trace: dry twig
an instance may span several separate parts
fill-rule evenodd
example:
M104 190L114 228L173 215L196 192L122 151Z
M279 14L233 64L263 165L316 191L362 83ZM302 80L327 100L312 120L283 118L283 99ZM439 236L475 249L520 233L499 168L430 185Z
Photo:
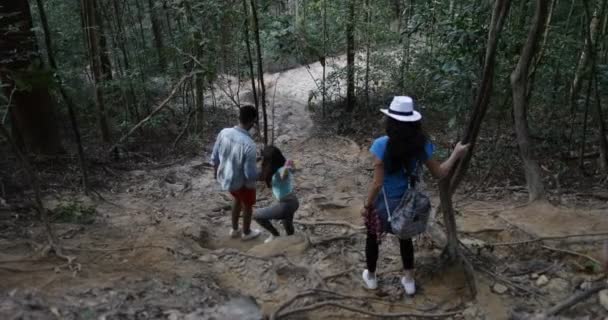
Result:
M578 234L559 236L538 237L528 240L512 242L489 243L488 246L511 246L527 244L537 242L547 241L560 240L582 237L591 237L608 236L608 232L598 232L600 233Z
M154 116L165 108L169 102L175 95L184 82L191 78L197 74L202 73L200 71L194 72L184 76L174 85L172 90L168 96L146 117L133 127L116 142L107 152L113 152L124 140L130 136L139 129L150 120Z
M594 258L588 255L580 253L575 251L564 249L560 249L543 245L542 248L552 251L569 254L572 255L585 258L599 266L602 265L601 262Z

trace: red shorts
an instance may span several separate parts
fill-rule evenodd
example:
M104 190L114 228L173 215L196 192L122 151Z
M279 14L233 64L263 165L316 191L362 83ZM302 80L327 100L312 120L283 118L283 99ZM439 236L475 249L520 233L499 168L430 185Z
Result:
M240 189L235 191L230 191L230 192L233 197L244 205L248 207L252 207L256 202L256 190L243 187L243 188Z

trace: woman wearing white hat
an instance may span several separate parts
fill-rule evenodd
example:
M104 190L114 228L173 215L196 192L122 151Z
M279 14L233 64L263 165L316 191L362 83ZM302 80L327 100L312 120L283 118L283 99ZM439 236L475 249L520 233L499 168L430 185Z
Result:
M376 267L378 256L380 235L386 232L392 232L388 222L387 205L391 211L396 208L408 188L410 174L419 163L424 163L434 176L440 178L448 174L455 162L466 153L468 146L458 143L448 160L442 163L432 159L434 146L425 135L421 127L421 114L414 110L414 103L412 98L407 96L395 96L388 109L380 110L387 116L386 129L386 135L375 140L371 146L370 151L374 157L374 174L362 213L365 217L367 230L366 251L367 268L362 275L365 285L369 289L377 289ZM400 249L404 272L401 282L407 295L414 295L416 288L414 278L414 247L411 239L400 239ZM381 192L386 194L386 202Z

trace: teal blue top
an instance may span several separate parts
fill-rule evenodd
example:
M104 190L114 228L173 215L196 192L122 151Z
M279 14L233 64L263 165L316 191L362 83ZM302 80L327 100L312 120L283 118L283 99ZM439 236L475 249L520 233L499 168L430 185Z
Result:
M283 166L273 175L272 180L272 191L275 198L280 201L285 197L293 192L293 179L291 171L287 166Z

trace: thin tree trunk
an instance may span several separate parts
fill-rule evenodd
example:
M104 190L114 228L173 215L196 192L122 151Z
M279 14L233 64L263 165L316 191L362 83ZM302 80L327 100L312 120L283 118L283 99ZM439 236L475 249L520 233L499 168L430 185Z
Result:
M473 109L467 128L464 135L463 142L470 144L469 151L460 162L449 178L443 179L450 181L449 195L451 197L461 182L467 170L472 158L483 120L487 112L492 97L494 81L496 58L496 51L505 20L509 13L511 2L510 0L500 0L495 3L489 30L481 82L477 95L474 102Z
M36 0L42 25L47 54L50 66L55 71L56 77L59 83L59 91L67 106L72 129L77 146L80 168L81 166L83 188L84 188L85 193L88 193L88 182L85 157L79 128L76 118L75 110L76 108L73 102L67 94L64 88L63 83L59 75L56 61L53 55L53 49L49 29L48 21L42 0Z
M589 110L593 83L590 78L587 82L588 87L585 102L585 107L583 121L582 138L581 138L579 158L579 167L582 172L584 172L584 158L585 148L587 136L587 126Z
M258 67L258 78L261 91L261 104L263 116L264 138L263 136L264 145L268 145L268 123L266 105L266 97L264 80L263 71L263 62L259 32L258 22L257 7L255 0L250 0L252 15L253 29L255 38L257 55Z
M548 0L536 0L536 8L531 27L529 31L527 39L524 45L517 65L511 75L511 82L513 98L513 108L516 134L521 156L523 161L526 180L528 188L530 201L534 201L544 199L545 195L545 191L539 165L533 157L533 153L531 144L527 119L527 95L529 68L536 52L537 46L545 25L545 20L548 13Z
M13 107L9 109L12 122L13 138L22 150L45 154L54 155L63 152L54 107L49 91L48 82L44 81L34 81L43 75L48 74L40 60L36 38L32 30L32 16L27 1L4 1L0 7L0 32L1 36L0 45L0 79L6 97L12 97Z
M249 12L248 7L247 0L242 0L245 18L244 21L244 38L247 50L247 63L249 67L249 71L251 80L252 92L254 100L254 104L256 109L259 115L259 101L257 91L253 61L253 58L249 34ZM257 124L258 128L260 124L259 121L259 116Z
M492 96L494 79L496 55L496 50L502 29L510 8L510 0L497 0L494 5L488 36L482 79L481 83L464 137L463 142L470 145L468 153L448 175L440 181L440 192L441 208L443 212L444 227L446 228L448 241L445 251L450 260L455 261L459 260L458 245L458 238L455 217L452 204L452 195L465 174L473 154L483 119L485 117Z
M110 61L109 53L103 21L100 13L101 11L99 7L98 0L93 1L94 8L95 18L98 28L99 43L100 57L101 68L102 74L104 81L109 81L113 79L112 68L111 59Z
M601 102L599 87L598 83L599 81L597 74L594 75L595 91L595 104L597 117L598 127L598 138L600 146L600 155L599 164L600 168L604 174L608 174L608 142L606 138L606 131Z
M322 114L324 118L326 114L326 67L328 59L327 58L327 4L327 0L323 0L323 55L324 57L322 63L323 72L322 85Z
M156 49L158 57L158 66L161 71L166 71L166 60L163 52L164 44L162 31L160 22L158 17L158 13L154 5L153 0L148 0L149 12L150 19L152 27L153 38L154 42L154 46Z
M531 93L534 89L535 82L535 78L537 71L543 60L545 55L544 55L547 45L548 38L555 7L556 7L559 0L550 0L550 4L549 13L546 20L546 24L543 36L542 37L542 43L540 46L539 52L532 66L532 71L530 72L529 81L530 84L527 91L527 100L529 101L531 97Z
M355 0L348 0L348 16L346 24L347 58L347 92L346 111L349 112L353 111L355 106L355 4Z
M110 143L110 131L107 123L103 91L103 84L104 78L102 68L101 50L99 44L100 38L99 31L99 27L96 20L97 15L95 11L95 0L81 0L82 11L81 15L87 42L87 47L90 60L90 65L95 84L95 101L98 121L103 143Z
M366 0L365 4L366 12L366 58L365 81L365 107L366 111L370 109L370 89L369 87L370 69L371 40L370 28L371 24L372 16L370 5L370 0Z
M58 242L51 225L48 213L43 204L41 195L39 179L38 175L31 165L27 157L20 150L4 125L0 122L0 134L6 139L24 168L25 170L26 176L30 183L34 192L34 201L36 209L39 213L45 229L49 246L53 249L58 256L64 257L61 252L61 248L58 246Z
M577 66L570 88L570 94L569 99L571 112L573 113L576 107L578 97L582 83L581 84L582 79L586 78L590 70L590 60L592 53L593 55L592 49L597 41L599 33L599 29L601 24L600 20L604 16L607 0L600 0L594 10L593 17L588 17L588 29L586 28L584 45L579 56ZM588 9L588 0L583 0L587 11ZM571 133L574 129L572 126Z

